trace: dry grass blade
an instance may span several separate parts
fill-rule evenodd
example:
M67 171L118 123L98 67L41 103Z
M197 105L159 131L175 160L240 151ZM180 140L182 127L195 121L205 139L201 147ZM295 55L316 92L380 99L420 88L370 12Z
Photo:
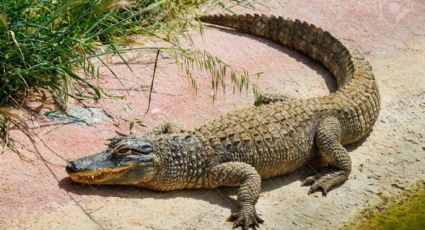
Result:
M150 86L148 102L148 106L145 113L146 114L148 113L150 108L152 96L153 89L156 73L158 65L159 57L161 50L162 49L158 49L156 53L156 55L154 65L153 71L151 84Z

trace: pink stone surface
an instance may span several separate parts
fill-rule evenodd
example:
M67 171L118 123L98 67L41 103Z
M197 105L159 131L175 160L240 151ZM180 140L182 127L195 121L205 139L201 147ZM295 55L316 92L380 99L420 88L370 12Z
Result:
M114 137L116 131L128 133L130 122L140 118L149 128L167 121L179 122L191 128L227 112L254 104L252 92L232 94L230 89L213 103L210 96L210 78L204 73L196 73L198 93L194 93L184 75L166 55L162 55L159 63L150 112L145 115L155 55L149 52L134 52L130 55L133 73L115 57L110 65L120 77L121 84L105 68L101 68L102 74L101 82L110 94L125 96L125 100L104 98L97 103L84 102L85 106L100 108L112 118L113 122L102 122L94 126L60 125L41 117L32 122L28 121L28 136L18 130L13 130L12 135L22 153L35 161L29 164L7 149L0 157L0 228L19 229L217 229L230 228L231 224L225 221L233 206L228 195L234 198L234 189L183 191L167 193L156 193L133 187L87 186L73 184L67 178L64 168L67 161L98 152L104 148L108 138ZM235 8L237 13L256 12L300 19L321 26L340 38L358 47L371 63L381 91L382 111L374 131L360 146L350 149L354 167L353 173L345 184L325 197L317 195L307 195L307 189L299 186L300 174L268 180L263 183L263 191L257 206L259 213L266 220L263 229L298 229L314 227L318 229L336 228L349 221L353 214L379 198L377 193L392 194L398 191L392 184L405 186L419 179L425 179L425 123L425 71L423 67L425 63L425 5L422 0L405 0L287 1L261 1L264 6L256 5L256 9ZM262 77L256 81L261 92L283 93L298 98L306 98L325 94L336 89L328 71L300 54L259 38L230 31L207 28L203 37L193 30L194 48L204 49L219 57L237 71L246 70L251 73L263 72ZM135 131L144 131L143 127L136 127ZM71 107L82 106L73 103Z

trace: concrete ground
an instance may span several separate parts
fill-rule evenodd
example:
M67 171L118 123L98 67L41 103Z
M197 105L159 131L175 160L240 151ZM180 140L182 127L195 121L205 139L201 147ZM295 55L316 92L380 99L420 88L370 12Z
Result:
M160 193L132 187L88 186L73 184L67 178L64 168L67 161L98 152L104 148L108 138L114 137L116 131L128 133L130 122L139 117L149 128L166 121L180 122L191 128L229 111L253 105L253 93L232 94L230 89L213 103L210 97L210 79L203 73L196 73L198 81L198 95L194 93L184 76L167 55L161 56L150 112L144 116L155 53L135 52L130 55L134 75L118 59L110 58L112 69L120 75L121 84L103 67L101 81L111 94L125 96L125 100L105 98L96 103L72 104L70 111L75 114L85 116L89 124L81 123L61 124L60 114L50 113L51 120L42 115L32 122L28 120L26 132L12 130L12 137L17 141L19 150L35 162L29 163L7 149L0 157L0 229L231 229L231 223L225 221L234 205L235 189L228 188L208 190L195 190ZM324 1L291 0L273 1L264 1L255 10L236 8L237 13L257 12L301 19L325 28L338 37L357 46L365 55L372 65L380 88L382 100L382 111L373 131L362 143L349 147L353 162L353 172L347 182L324 197L318 194L307 195L308 188L300 186L300 180L309 170L304 169L296 173L264 181L261 195L257 205L258 212L265 222L261 229L334 229L340 227L368 204L379 200L381 195L393 194L419 179L425 179L425 3L421 0L370 0ZM330 74L318 64L297 53L256 37L212 28L207 28L203 37L193 31L194 47L203 48L222 59L236 70L241 71L246 70L251 73L264 72L257 82L261 91L281 93L300 98L323 95L335 89L334 82ZM144 127L136 127L135 131L143 131Z

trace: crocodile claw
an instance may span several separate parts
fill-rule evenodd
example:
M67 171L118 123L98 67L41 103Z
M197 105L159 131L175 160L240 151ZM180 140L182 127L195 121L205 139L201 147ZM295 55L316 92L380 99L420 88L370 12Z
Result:
M232 213L230 217L228 219L229 221L233 221L234 224L233 227L234 228L242 227L243 230L246 230L252 227L252 229L256 229L261 224L265 221L264 220L260 218L256 211L251 209L245 210L243 208L236 213Z
M316 192L321 190L322 191L322 195L325 196L326 196L329 189L330 188L325 187L325 186L318 184L314 183L316 184L313 184L310 188L308 192L309 195Z
M320 178L320 174L316 174L316 175L309 176L306 178L301 182L301 186L307 186L311 185Z
M330 185L328 182L328 177L326 177L326 174L320 173L318 173L318 174L310 176L306 178L301 182L301 186L311 186L308 192L309 195L316 192L321 191L323 196L326 196L331 186Z
M328 170L325 172L319 173L315 175L307 177L301 184L303 186L307 186L311 185L310 190L309 188L308 194L311 194L318 191L322 191L322 196L326 196L329 191L334 187L340 184L349 178L347 173L341 170Z

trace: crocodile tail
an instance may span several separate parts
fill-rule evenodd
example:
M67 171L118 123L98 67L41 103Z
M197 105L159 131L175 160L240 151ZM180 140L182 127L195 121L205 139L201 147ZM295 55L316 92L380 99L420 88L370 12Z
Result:
M353 78L356 66L353 62L353 57L352 52L361 57L359 53L354 50L350 51L342 42L326 31L319 27L299 20L293 20L280 17L261 15L256 14L252 15L248 14L244 15L232 15L226 14L224 15L210 15L198 17L200 21L225 27L232 28L238 31L255 35L277 42L287 47L292 48L318 61L331 71L335 77L339 88L343 86ZM369 70L370 74L369 78L374 78Z
M298 51L321 63L332 73L336 80L338 87L336 92L322 98L321 102L326 104L325 107L331 107L344 122L353 127L353 133L347 136L354 140L359 139L371 130L379 114L380 102L379 91L371 67L364 57L357 50L338 39L328 32L319 27L299 20L293 20L280 17L254 14L238 15L212 15L197 17L200 21L221 26L232 28L238 31L255 35L262 37Z

